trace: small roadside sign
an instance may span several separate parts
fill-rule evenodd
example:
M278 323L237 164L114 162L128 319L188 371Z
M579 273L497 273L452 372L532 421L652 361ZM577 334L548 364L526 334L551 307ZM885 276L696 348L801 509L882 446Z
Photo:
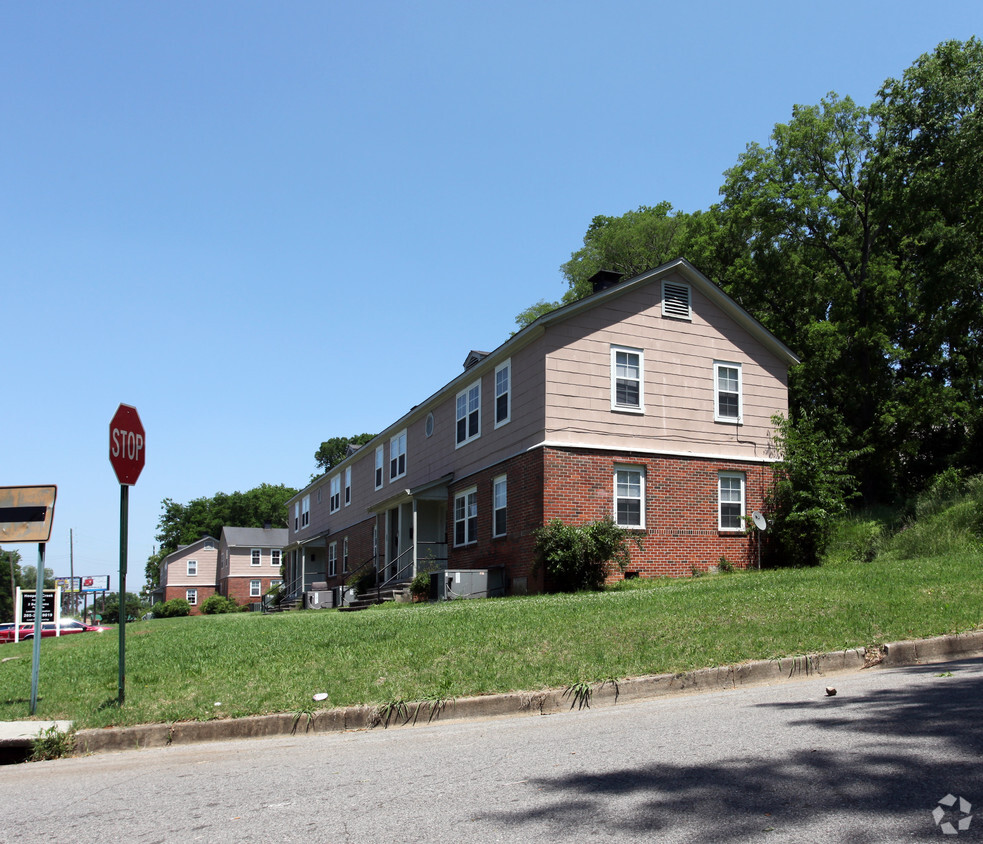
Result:
M53 485L44 486L26 486L0 487L0 543L47 542L50 538L57 487Z

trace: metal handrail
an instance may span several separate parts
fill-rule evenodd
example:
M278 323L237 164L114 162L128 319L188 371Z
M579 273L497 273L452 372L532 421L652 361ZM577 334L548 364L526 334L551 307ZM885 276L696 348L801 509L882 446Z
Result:
M438 571L446 568L447 556L441 557L432 557L422 560L415 560L411 559L409 563L397 568L396 573L385 580L380 588L384 588L390 584L400 582L408 568L412 572L414 577L422 571ZM447 543L432 541L417 543L416 548L423 546L446 546ZM394 560L396 564L405 554L413 554L414 545L407 549ZM426 565L430 563L435 565Z

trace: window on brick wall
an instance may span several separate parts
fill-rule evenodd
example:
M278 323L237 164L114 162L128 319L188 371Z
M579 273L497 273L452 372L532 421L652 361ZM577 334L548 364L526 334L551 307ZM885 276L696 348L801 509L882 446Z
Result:
M197 604L197 589L192 588L186 590L186 599L189 604L193 606Z
M477 488L472 488L454 496L454 546L460 546L471 544L477 542Z
M197 560L187 560L187 576L197 576Z
M642 350L617 346L611 346L611 410L644 413L644 363Z
M250 597L261 597L261 580L250 580Z
M257 566L261 565L261 549L251 549L251 566Z
M738 424L742 422L742 369L741 364L721 362L715 362L713 367L714 371L715 393L715 421Z
M614 503L615 521L620 527L635 529L643 529L645 525L645 471L643 467L633 466L617 466L614 473Z
M507 530L507 476L503 475L493 479L493 536L498 537L506 536Z
M349 570L349 541L348 537L343 538L342 553L342 571L346 574Z
M329 543L328 550L328 577L332 577L336 576L337 570L337 542Z
M746 479L743 472L720 472L718 476L718 526L721 531L740 531L744 529Z

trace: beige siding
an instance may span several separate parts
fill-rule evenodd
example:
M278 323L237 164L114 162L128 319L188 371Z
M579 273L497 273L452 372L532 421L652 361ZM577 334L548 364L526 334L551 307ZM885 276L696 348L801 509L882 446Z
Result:
M186 549L181 549L169 556L166 567L165 581L160 586L165 587L214 587L217 581L217 561L218 557L217 542L209 549L204 549L199 546ZM197 575L190 577L187 573L187 564L189 560L197 560Z
M605 306L587 310L553 327L547 335L546 369L548 376L546 403L546 438L554 443L692 454L709 454L762 459L773 457L771 415L786 411L785 365L695 289L691 288L693 321L664 318L661 313L661 284L655 283L634 289ZM611 345L640 349L643 354L644 384L644 414L611 410ZM713 362L740 363L742 374L743 425L714 421L715 391Z

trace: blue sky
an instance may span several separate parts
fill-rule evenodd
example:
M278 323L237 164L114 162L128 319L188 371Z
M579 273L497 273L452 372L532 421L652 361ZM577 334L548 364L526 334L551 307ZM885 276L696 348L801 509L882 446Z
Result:
M75 574L118 575L119 487L108 460L109 421L120 402L136 406L147 431L147 467L129 495L129 590L141 587L164 497L181 502L269 483L303 487L315 469L313 454L324 438L380 430L457 375L470 348L491 350L508 338L518 311L541 298L557 299L565 289L558 267L578 248L591 218L666 200L685 212L707 208L748 142L766 142L774 124L789 119L794 103L813 104L831 90L869 105L881 83L947 38L966 39L981 31L980 2L691 2L309 2L240 0L0 3L0 328L4 360L0 422L0 486L58 484L58 500L45 562L59 575L69 574L69 531L74 535ZM37 545L21 545L25 564L36 563Z

